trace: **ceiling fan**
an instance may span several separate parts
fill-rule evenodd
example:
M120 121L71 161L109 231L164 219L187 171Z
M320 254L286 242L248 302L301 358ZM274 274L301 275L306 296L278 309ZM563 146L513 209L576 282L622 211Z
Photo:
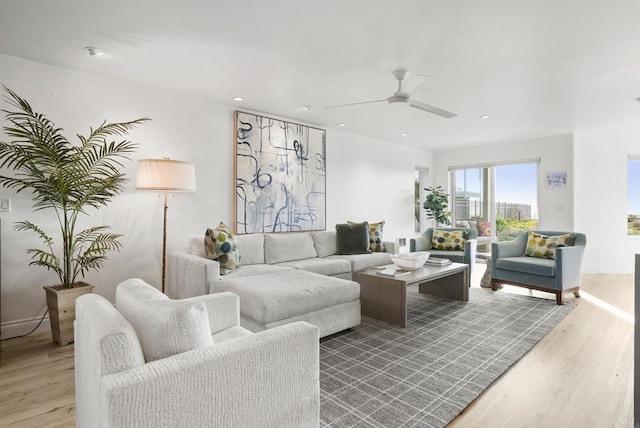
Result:
M403 88L403 82L409 74L408 70L401 69L393 71L393 75L398 81L398 90L391 96L385 99L353 103L326 107L328 109L364 104L386 102L389 104L401 103L402 104L407 104L411 107L434 114L447 118L452 118L458 116L456 114L434 106L415 100L411 99L410 93L420 87L424 81L420 81L420 79L415 79L420 75L416 75L412 81L411 89L407 89L408 84ZM412 84L417 81L419 84Z

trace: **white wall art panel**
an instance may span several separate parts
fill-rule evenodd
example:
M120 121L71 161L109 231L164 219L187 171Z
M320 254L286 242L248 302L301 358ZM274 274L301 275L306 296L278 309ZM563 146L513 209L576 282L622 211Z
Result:
M326 134L324 130L286 121L238 111L236 117L236 233L243 234L270 232L288 232L318 230L324 230L326 225Z

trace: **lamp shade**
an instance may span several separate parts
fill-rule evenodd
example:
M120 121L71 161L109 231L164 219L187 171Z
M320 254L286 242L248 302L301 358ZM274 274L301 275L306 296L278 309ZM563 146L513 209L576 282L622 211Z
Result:
M138 161L138 167L136 185L136 190L157 190L180 191L196 191L196 186L195 169L193 164L180 161L165 159L142 159Z

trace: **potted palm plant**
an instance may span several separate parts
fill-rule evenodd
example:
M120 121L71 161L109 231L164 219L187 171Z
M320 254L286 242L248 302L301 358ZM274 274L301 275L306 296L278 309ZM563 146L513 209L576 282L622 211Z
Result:
M15 111L2 110L8 124L3 127L5 135L12 141L0 142L0 168L12 170L12 175L0 175L0 186L17 191L31 191L34 211L53 210L60 227L54 234L27 220L17 222L14 227L18 231L33 231L44 244L44 248L31 248L26 251L31 257L30 265L40 266L52 271L58 276L60 284L45 287L53 340L61 346L73 342L73 322L75 318L75 299L80 295L92 291L93 286L76 280L92 269L97 271L105 266L108 252L120 250L119 234L110 232L110 226L94 226L79 231L78 219L81 214L87 214L88 209L106 206L113 198L124 190L127 180L123 172L123 163L137 147L137 143L124 139L117 142L110 139L127 135L130 130L149 119L144 118L122 123L103 123L95 129L91 128L88 137L78 135L79 143L74 145L62 135L62 129L57 127L42 114L33 111L29 103L4 85L5 100Z
M423 208L425 209L427 219L433 219L436 221L436 225L440 224L449 225L451 224L449 217L452 213L448 211L449 196L440 185L435 187L429 187L424 189L429 192L423 204Z

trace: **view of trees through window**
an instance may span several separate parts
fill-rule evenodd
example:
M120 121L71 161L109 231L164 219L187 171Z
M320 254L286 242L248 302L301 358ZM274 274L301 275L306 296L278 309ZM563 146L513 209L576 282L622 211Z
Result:
M627 218L628 224L628 235L635 235L640 236L640 157L633 157L628 159L627 176L627 200L628 214Z
M478 230L478 241L479 251L489 251L490 236L498 241L513 240L524 230L536 229L538 221L537 192L537 163L522 163L518 164L487 166L452 170L452 174L455 190L455 196L454 219L457 225L466 227L475 226Z

